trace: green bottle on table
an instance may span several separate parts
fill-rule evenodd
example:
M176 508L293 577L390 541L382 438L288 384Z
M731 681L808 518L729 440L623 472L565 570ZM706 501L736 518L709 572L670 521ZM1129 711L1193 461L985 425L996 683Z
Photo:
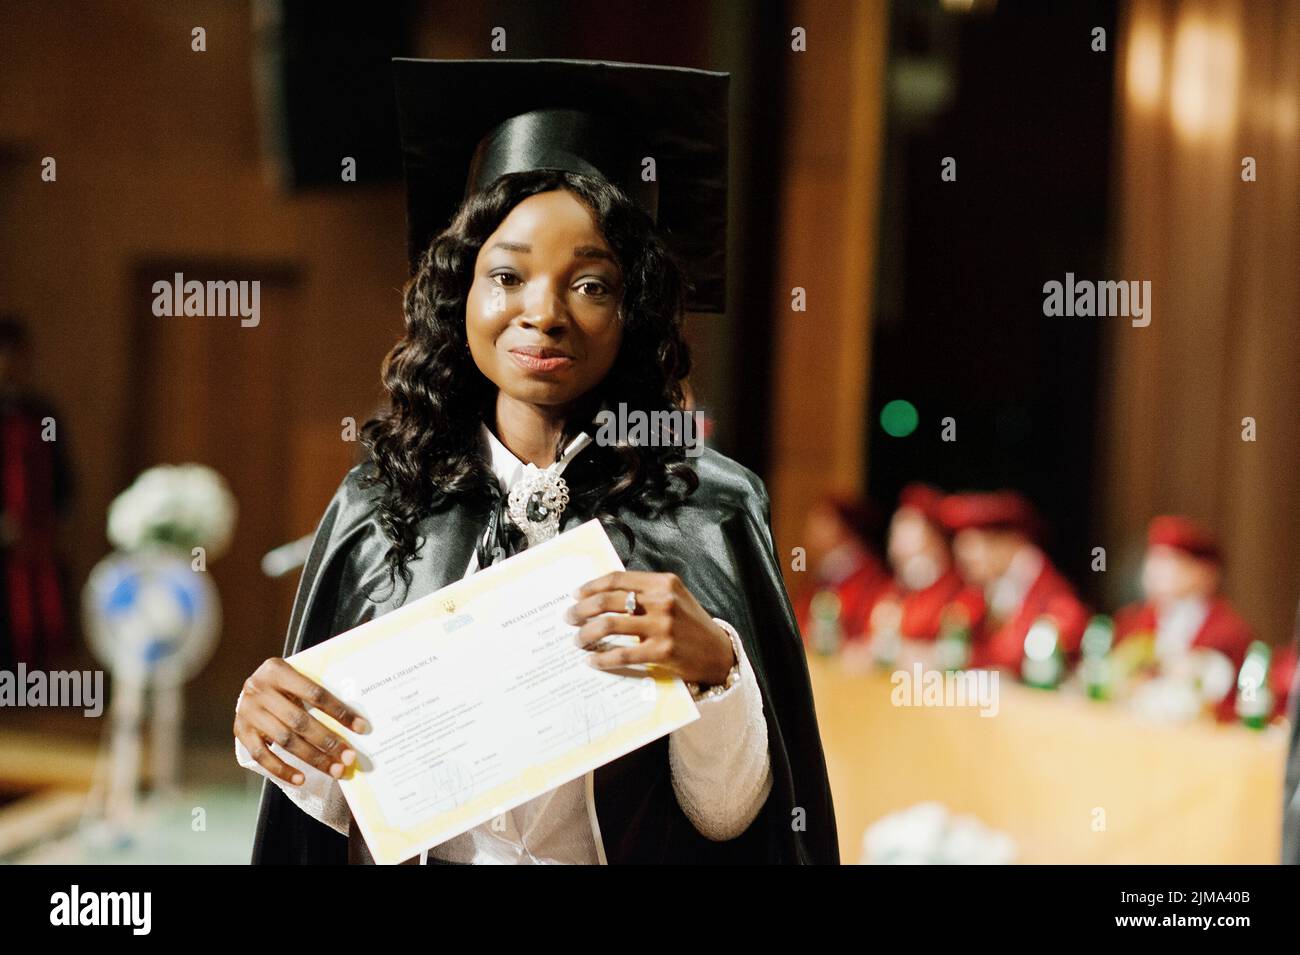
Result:
M1021 669L1022 680L1029 686L1042 689L1055 689L1064 677L1065 664L1064 656L1060 649L1059 625L1050 617L1042 616L1035 621L1026 634Z
M969 666L971 655L971 629L964 614L953 613L945 615L945 621L936 639L933 656L934 666L938 669L949 671L962 670Z
M1263 729L1268 723L1272 713L1274 701L1269 682L1271 663L1271 648L1265 642L1257 640L1251 643L1238 676L1235 710L1243 725L1253 729Z
M841 621L841 600L835 592L830 590L820 590L812 598L810 605L812 628L811 642L814 649L818 654L829 656L837 653L843 640Z
M1082 637L1080 675L1089 698L1100 700L1109 699L1114 693L1114 669L1110 656L1114 640L1114 622L1110 616L1099 614L1092 617Z

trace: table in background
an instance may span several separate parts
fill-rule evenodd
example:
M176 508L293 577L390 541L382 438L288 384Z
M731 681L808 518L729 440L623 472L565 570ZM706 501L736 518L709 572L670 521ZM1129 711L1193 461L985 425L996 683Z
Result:
M1018 843L1018 863L1277 863L1280 855L1283 781L1287 730L1276 726L1261 732L1207 722L1172 726L1143 723L1117 706L1063 693L1034 690L1001 678L998 715L982 718L978 708L892 706L889 674L848 672L837 658L810 657L809 662L820 730L833 792L843 862L859 862L864 829L884 815L933 799L956 813L972 813L986 825L1009 833ZM1105 810L1105 830L1093 830L1096 808Z

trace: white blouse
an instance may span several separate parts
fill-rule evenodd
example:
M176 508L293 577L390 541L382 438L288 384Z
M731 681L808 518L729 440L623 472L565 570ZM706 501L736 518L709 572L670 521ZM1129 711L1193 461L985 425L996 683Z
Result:
M683 811L702 836L719 841L737 837L747 829L763 806L772 786L767 730L761 693L741 642L728 622L714 618L732 637L738 652L738 681L728 690L695 703L701 717L669 734L669 755L674 792ZM594 772L589 772L429 850L436 860L479 864L602 864L606 862L594 801ZM297 787L270 774L256 762L241 741L235 739L236 757L241 765L270 778L300 809L344 835L348 833L349 811L337 780L271 742L270 749L280 758L303 774L305 782ZM505 493L520 479L525 466L484 426L481 433L494 471ZM472 557L466 576L478 567Z

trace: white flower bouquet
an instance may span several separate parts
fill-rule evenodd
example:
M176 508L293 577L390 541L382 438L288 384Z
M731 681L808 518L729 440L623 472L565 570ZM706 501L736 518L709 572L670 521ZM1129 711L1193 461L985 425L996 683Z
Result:
M196 464L156 466L145 471L125 490L114 499L108 511L108 539L118 550L129 553L151 546L169 546L188 552L198 545L205 549L207 558L215 559L227 550L233 535L237 511L237 503L225 480L211 468Z
M1014 840L1007 834L990 829L973 816L953 816L947 808L936 802L926 802L884 817L869 827L864 835L862 864L1008 864L1014 861L1017 850Z

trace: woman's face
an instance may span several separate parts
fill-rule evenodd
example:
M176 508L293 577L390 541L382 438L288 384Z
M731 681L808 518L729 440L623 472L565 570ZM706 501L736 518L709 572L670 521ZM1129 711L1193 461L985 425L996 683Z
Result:
M510 398L533 405L563 408L596 387L613 367L621 341L620 305L623 291L622 271L587 207L569 191L558 190L532 195L515 206L479 251L466 307L466 328L470 351L479 370Z

